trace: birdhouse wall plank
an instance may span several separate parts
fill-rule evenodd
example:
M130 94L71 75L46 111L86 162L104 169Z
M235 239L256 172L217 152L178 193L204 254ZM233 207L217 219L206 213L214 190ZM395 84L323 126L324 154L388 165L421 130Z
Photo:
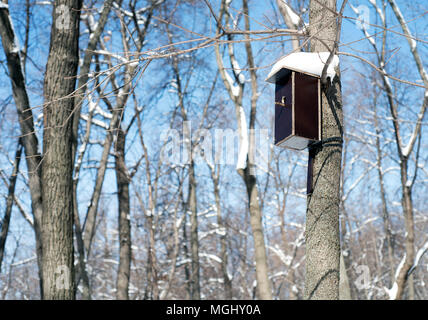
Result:
M275 144L278 143L285 138L293 134L292 129L292 123L293 119L292 112L292 101L293 97L292 86L292 73L290 72L284 77L276 83L275 98Z
M294 123L295 127L294 134L312 140L319 140L319 115L318 108L319 104L318 83L318 79L296 71L294 80L295 90L295 103L294 114L295 112Z

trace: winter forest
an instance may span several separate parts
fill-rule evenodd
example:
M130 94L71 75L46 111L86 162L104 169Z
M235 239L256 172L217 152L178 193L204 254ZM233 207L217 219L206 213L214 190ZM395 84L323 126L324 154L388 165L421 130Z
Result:
M47 0L0 0L0 300L81 300L237 300L423 300L428 299L428 70L428 8L426 0ZM298 151L275 145L277 85L265 80L292 58L297 71L318 70L309 72L319 85L319 139ZM320 66L307 57L324 57ZM296 80L292 90L305 90Z

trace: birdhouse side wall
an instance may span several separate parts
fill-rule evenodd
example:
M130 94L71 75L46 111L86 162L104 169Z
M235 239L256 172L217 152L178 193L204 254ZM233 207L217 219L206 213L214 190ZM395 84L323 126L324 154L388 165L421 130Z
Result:
M320 115L319 108L320 104L319 97L319 79L316 77L310 76L303 73L296 72L294 82L295 89L294 96L295 102L294 113L294 134L312 140L320 140Z
M292 79L292 73L289 74L276 83L275 94L275 144L276 144L293 134L293 118L292 105L293 95L292 88L293 90Z

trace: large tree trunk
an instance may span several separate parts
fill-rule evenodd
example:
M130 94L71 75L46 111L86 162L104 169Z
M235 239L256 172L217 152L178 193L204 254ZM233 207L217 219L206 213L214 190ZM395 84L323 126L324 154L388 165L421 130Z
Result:
M306 262L305 299L339 299L340 238L339 231L340 181L342 151L343 121L340 79L338 73L331 82L327 80L322 86L322 138L324 142L313 148L310 152L313 157L313 193L308 195L307 202L306 227ZM316 52L334 50L337 31L336 16L336 0L329 0L317 1L311 0L310 5L309 23L311 36L317 34L318 38L323 39L323 43L314 39L311 40L311 51Z
M41 296L43 296L42 275L42 250L41 219L43 210L41 186L41 157L38 151L38 139L34 129L33 114L30 105L25 82L23 66L21 60L19 49L15 47L16 37L7 6L0 7L0 35L2 39L2 44L7 61L9 76L11 80L13 95L17 111L22 137L22 143L24 147L26 163L28 172L30 194L32 211L34 219L34 224L37 258Z
M42 175L43 205L44 213L42 219L43 241L43 299L61 299L69 300L75 298L74 276L73 217L72 142L72 123L71 119L74 106L74 99L72 94L74 91L79 57L78 50L80 11L82 6L82 0L57 0L54 5L49 56L47 64L44 85L44 122Z
M128 300L129 298L128 292L130 275L131 259L131 236L130 213L129 182L130 181L128 172L125 161L125 134L121 128L119 128L116 143L116 150L115 165L118 195L119 217L118 216L119 230L119 264L117 278L117 299L122 300Z

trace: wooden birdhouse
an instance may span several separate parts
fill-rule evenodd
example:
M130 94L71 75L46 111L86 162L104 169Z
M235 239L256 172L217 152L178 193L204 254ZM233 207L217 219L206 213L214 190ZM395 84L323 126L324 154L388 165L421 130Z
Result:
M302 150L306 148L310 143L321 139L321 115L320 78L288 69L281 69L275 78L275 137L274 141L275 145L287 148Z
M291 54L280 60L274 65L266 80L267 81L275 84L275 133L274 142L276 146L299 150L303 150L313 142L321 140L321 92L320 79L322 71L329 55L328 52L309 53L307 52L300 52ZM336 55L327 69L327 76L333 78L335 73L334 67L338 64L338 59Z
M320 84L320 78L315 76L285 68L282 68L268 80L270 80L275 83L275 127L274 142L276 146L299 150L303 150L311 143L321 139L321 107Z

